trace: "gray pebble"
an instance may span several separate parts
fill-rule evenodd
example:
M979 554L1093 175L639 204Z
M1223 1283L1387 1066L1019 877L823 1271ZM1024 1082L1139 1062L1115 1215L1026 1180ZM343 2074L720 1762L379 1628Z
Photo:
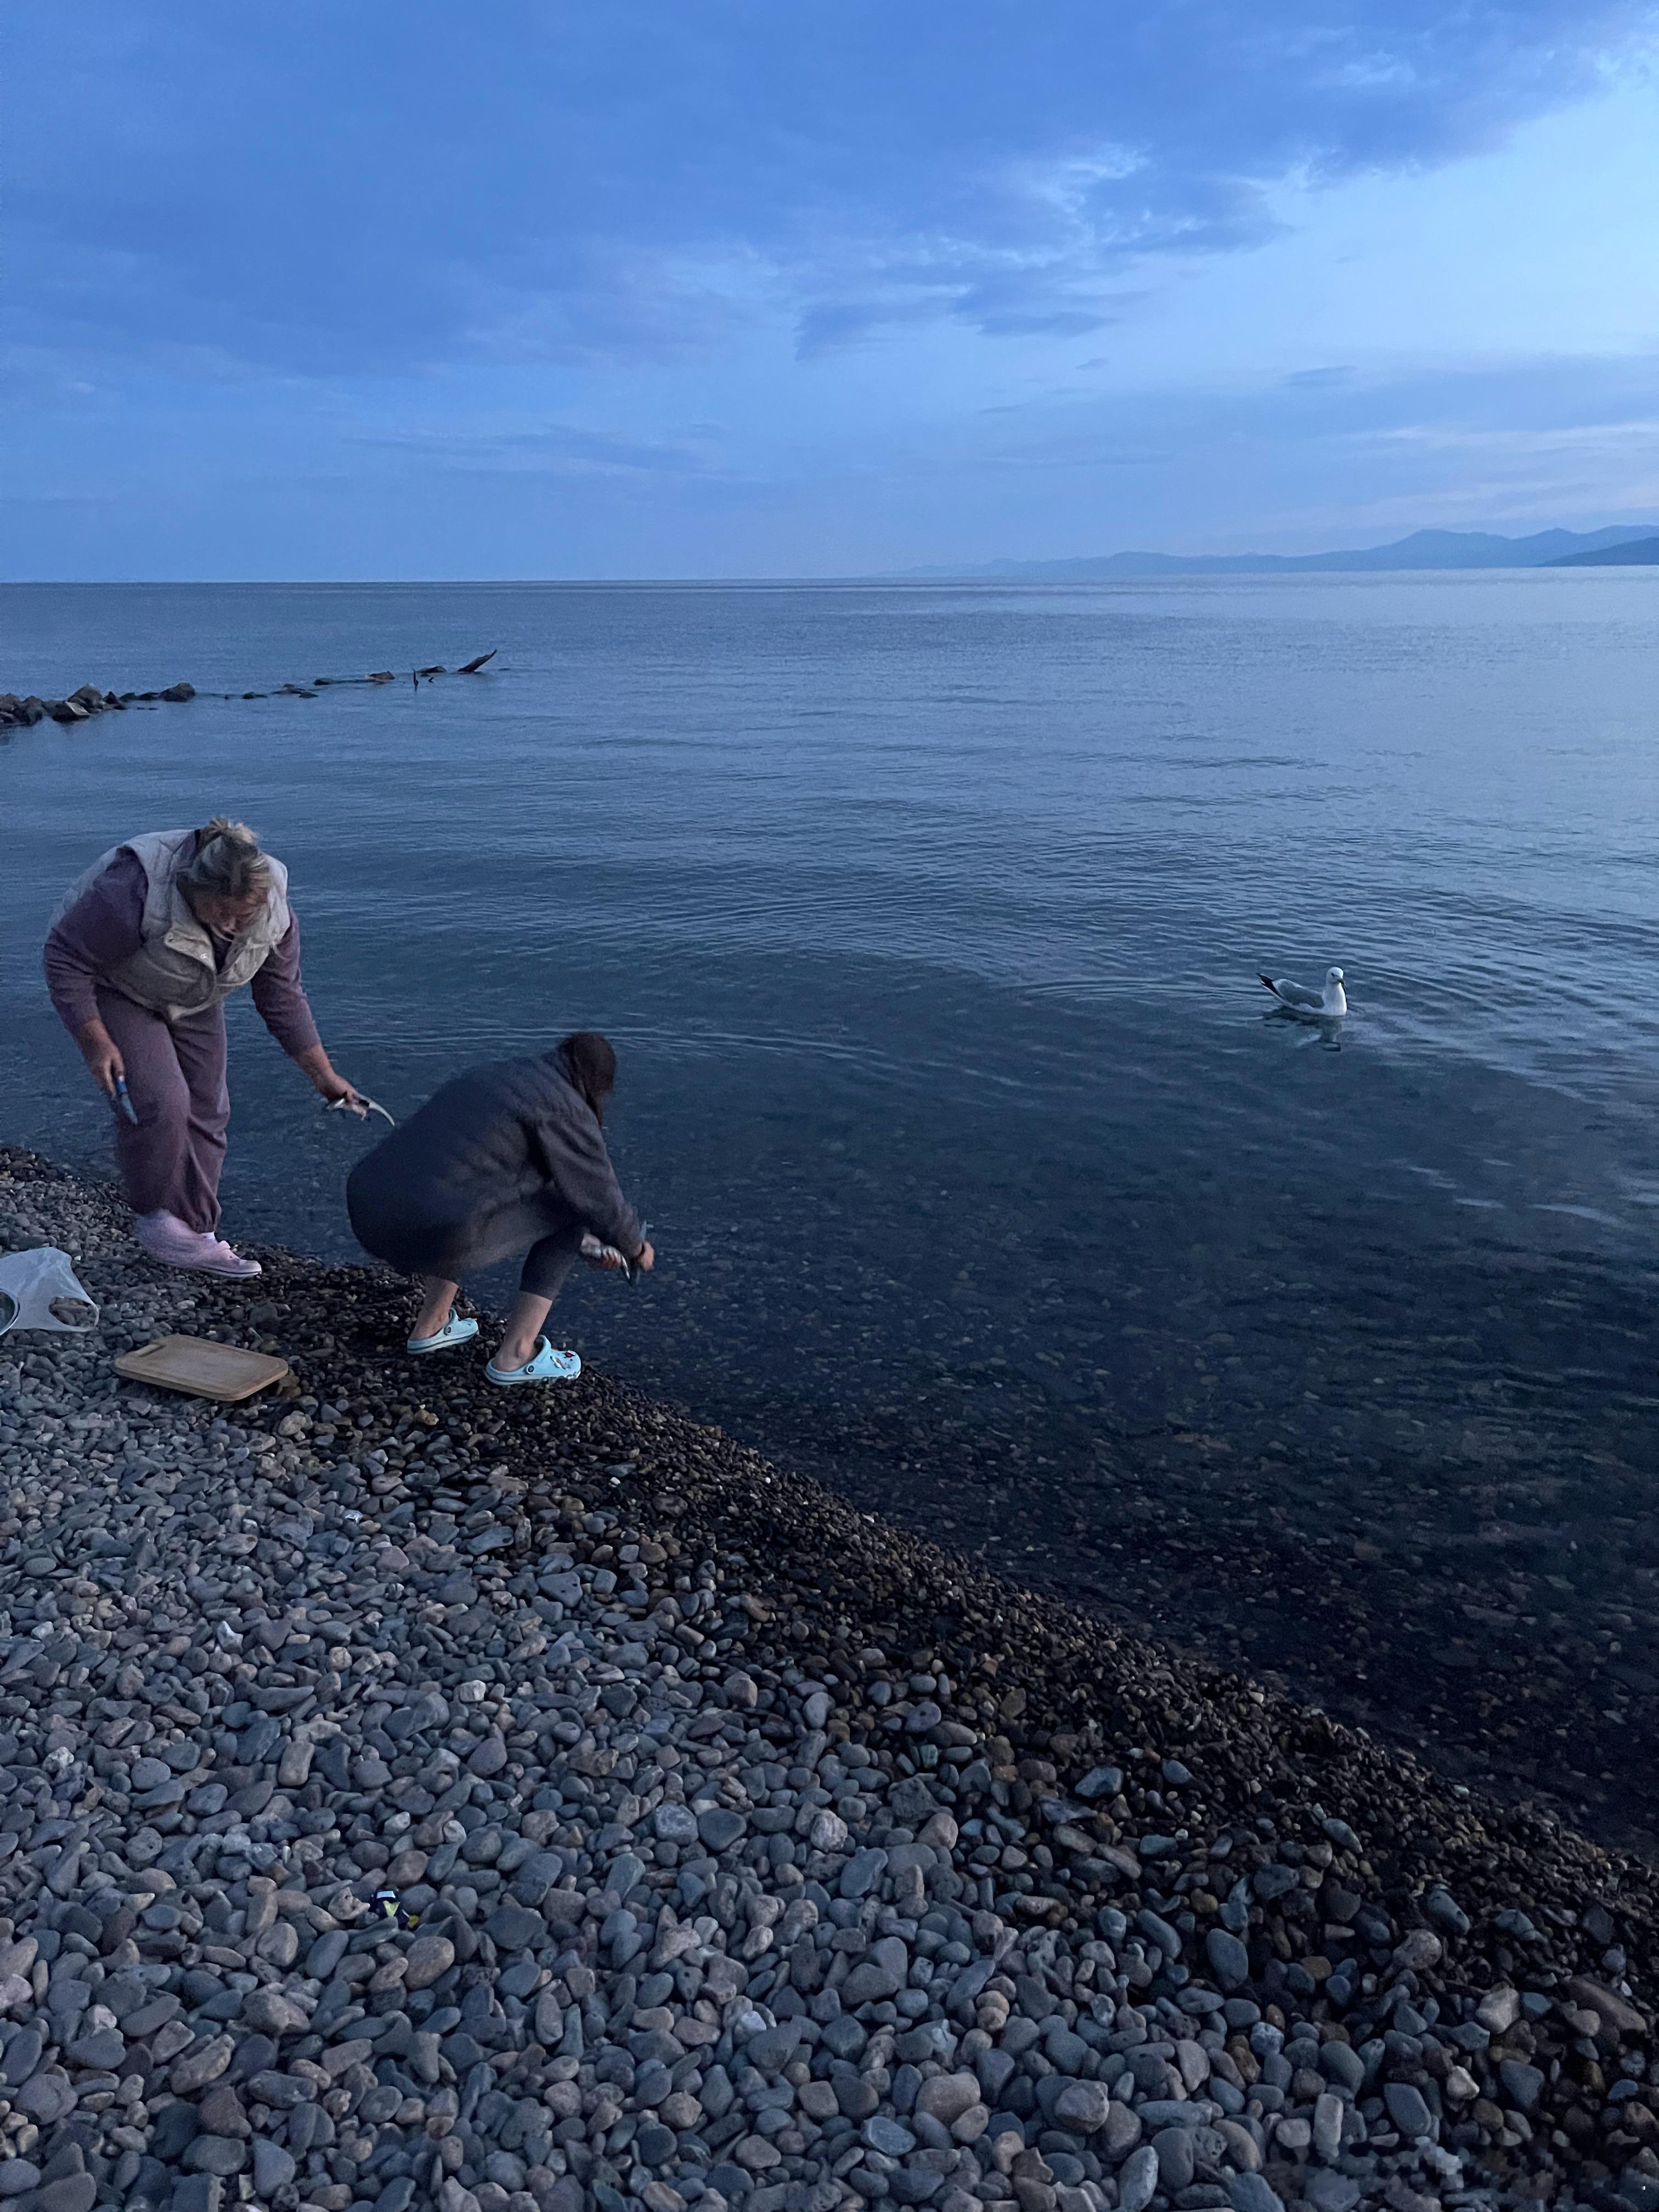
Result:
M76 2095L64 2077L49 2071L35 2073L11 2099L15 2109L44 2126L49 2126L67 2114L76 2102Z
M981 2102L981 2084L973 2073L961 2072L934 2076L921 2084L916 2100L916 2111L934 2118L948 2127ZM1074 2084L1071 2087L1093 2088L1094 2085Z
M1249 1974L1249 1954L1245 1944L1236 1936L1220 1928L1211 1928L1206 1937L1206 1954L1211 1969L1224 1990L1233 1990L1243 1987L1248 1981Z
M1100 2142L1107 2156L1114 2160L1122 2158L1139 2143L1143 2131L1142 2121L1130 2106L1115 2097L1110 2102L1100 2136Z
M1364 2083L1365 2069L1364 2061L1352 2045L1333 2040L1322 2045L1320 2054L1320 2063L1328 2078L1357 2095Z
M98 2195L95 2178L89 2172L81 2172L64 2174L56 2179L44 2181L33 2201L32 2212L90 2212Z
M1228 2184L1233 2212L1285 2212L1284 2202L1262 2175L1256 2173L1246 2173L1236 2177Z
M499 1949L508 1951L524 1950L545 1939L548 1927L541 1914L517 1903L506 1903L496 1908L486 1922L486 1929Z
M1151 2147L1157 2158L1161 2185L1172 2194L1190 2186L1194 2179L1196 2155L1194 2138L1197 2130L1179 2125L1163 2128L1152 2138Z
M249 2158L246 2146L235 2137L199 2133L185 2151L185 2163L191 2170L227 2177L240 2172Z
M710 1850L720 1851L724 1850L740 1839L746 1832L747 1823L743 1815L733 1811L711 1808L698 1815L696 1825L699 1838Z
M1510 2058L1501 2061L1498 2069L1498 2080L1506 2100L1524 2112L1530 2112L1536 2109L1544 2085L1545 2076L1540 2069L1522 2060Z
M6 2047L3 2062L0 2063L0 2082L15 2087L24 2084L40 2064L45 2050L45 2033L40 2026L31 2023L21 2027Z
M466 1761L468 1771L476 1776L488 1778L501 1771L507 1763L507 1746L499 1733L491 1732L474 1750Z
M1340 2151L1346 2107L1341 2100L1331 2092L1321 2094L1316 2102L1311 2129L1313 2146L1318 2155L1328 2163L1334 2163Z
M1104 2126L1110 2111L1111 2097L1106 2086L1097 2081L1073 2081L1066 2083L1054 2101L1054 2114L1061 2125L1091 2135Z
M1127 2160L1118 2179L1118 2212L1144 2212L1159 2186L1160 2166L1157 2153L1150 2143L1133 2151ZM1252 2212L1252 2208L1244 2208L1244 2212Z
M866 1896L878 1883L887 1866L887 1852L880 1848L865 1848L854 1852L842 1869L838 1884L838 1893L843 1899L854 1899Z
M852 2008L890 1998L903 1987L903 1978L900 1973L872 1960L866 1960L854 1968L842 1985L841 1996L843 2005Z
M185 2096L194 2094L223 2074L230 2065L235 2044L228 2034L222 2034L194 2049L173 2064L168 2083L176 2095Z
M1076 1795L1086 1800L1092 1801L1103 1796L1115 1796L1121 1790L1123 1777L1120 1769L1111 1765L1099 1765L1091 1770L1076 1786Z
M1413 2140L1426 2136L1431 2125L1431 2115L1421 2094L1413 2085L1390 2081L1383 2088L1383 2100L1390 2119L1401 2134Z
M867 2147L891 2158L900 2159L916 2148L916 2137L910 2130L891 2118L878 2115L866 2120L860 2130L860 2138Z
M269 2195L288 2185L294 2179L297 2170L295 2160L287 2149L264 2137L256 2137L252 2148L252 2178L256 2191L262 2195Z
M654 2168L665 2166L676 2153L677 2137L673 2130L664 2124L648 2124L639 2129L635 2139L635 2154L647 2165Z

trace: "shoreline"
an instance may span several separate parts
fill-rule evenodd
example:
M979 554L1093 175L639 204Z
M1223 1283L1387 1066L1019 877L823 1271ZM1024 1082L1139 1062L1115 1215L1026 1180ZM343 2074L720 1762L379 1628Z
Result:
M1401 1746L1452 1781L1521 1802L1539 1802L1611 1847L1659 1857L1659 1761L1640 1749L1659 1741L1659 1535L1648 1507L1656 1473L1644 1389L1659 1274L1558 1256L1540 1284L1521 1261L1484 1248L1422 1263L1419 1291L1486 1332L1453 1359L1401 1312L1385 1331L1360 1317L1370 1390L1224 1401L1173 1389L1169 1406L1060 1401L1028 1336L1000 1364L946 1359L932 1340L918 1349L897 1315L865 1321L846 1342L825 1341L810 1317L796 1350L769 1311L792 1287L763 1274L735 1283L718 1257L676 1241L643 1299L575 1293L568 1323L601 1368L878 1516L1158 1645L1238 1674ZM352 1265L362 1256L338 1221L337 1164L328 1159L326 1218L284 1191L236 1188L232 1204L246 1234ZM1145 1365L1178 1379L1189 1373L1191 1344L1167 1328L1146 1338ZM1514 1366L1501 1316L1532 1290L1526 1367ZM108 1138L100 1111L71 1169L97 1183ZM1268 1288L1256 1306L1262 1331L1294 1330L1295 1315ZM1563 1379L1578 1342L1591 1340L1603 1371ZM506 1268L478 1296L505 1302L516 1276Z
M382 1276L262 1250L266 1276L246 1285L163 1274L131 1247L112 1194L0 1147L0 1229L70 1249L106 1316L97 1340L0 1337L0 1445L19 1460L12 1495L46 1508L0 1537L3 1721L57 1793L0 1865L14 2021L40 2007L39 1930L120 1966L178 2000L133 2078L45 2035L25 2080L0 2057L0 2130L37 2130L43 2212L100 2199L196 2205L251 2177L255 2201L339 2212L406 2179L453 2212L747 2203L757 2212L892 2202L1055 2212L1387 2203L1659 2203L1659 2124L1646 2025L1659 1979L1659 1874L1535 1808L1492 1802L1326 1716L990 1576L603 1376L515 1398L486 1389L473 1364L413 1365L400 1352L404 1294ZM116 1382L111 1353L170 1325L279 1350L295 1364L294 1395L222 1409ZM90 1571L50 1534L89 1485L155 1521L137 1546ZM97 1705L148 1706L147 1789L105 1741L132 1718ZM490 1720L411 1765L399 1748L460 1711ZM479 2069L555 2119L476 2121L494 2097ZM386 1875L422 1922L404 1935L369 1917ZM46 2166L74 2152L93 2188L56 2200ZM164 1635L172 1696L143 1695ZM94 2033L129 2044L149 2002Z

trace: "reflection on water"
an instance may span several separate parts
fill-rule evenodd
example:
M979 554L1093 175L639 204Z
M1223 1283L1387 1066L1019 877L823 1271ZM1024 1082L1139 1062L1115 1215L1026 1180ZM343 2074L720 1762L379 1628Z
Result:
M1280 1028L1287 1027L1302 1033L1296 1042L1300 1048L1317 1048L1334 1052L1341 1050L1348 1017L1329 1017L1302 1015L1283 1006L1269 1008L1262 1018L1265 1023Z

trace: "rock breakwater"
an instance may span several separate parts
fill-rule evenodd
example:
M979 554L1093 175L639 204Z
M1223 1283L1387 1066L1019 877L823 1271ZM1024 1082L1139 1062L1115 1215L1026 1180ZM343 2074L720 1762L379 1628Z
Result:
M185 703L199 696L194 684L182 679L160 690L115 692L88 683L61 699L0 692L0 729L32 726L46 719L68 725L83 722L102 713L160 702ZM205 695L225 699L260 700L273 696L316 697L322 690L360 685L381 686L398 681L397 671L380 670L357 678L315 677L307 685L289 681L270 690ZM494 648L451 672L441 664L433 664L409 672L413 686L448 674L478 675L496 655Z
M408 1304L386 1279L274 1255L252 1285L162 1275L136 1254L111 1194L0 1152L0 1236L67 1248L105 1314L96 1338L0 1337L0 2189L32 2212L144 2206L608 2212L827 2212L867 2203L1077 2212L1593 2203L1636 2212L1659 2200L1659 2094L1649 2025L1659 1900L1651 1868L1598 1850L1545 1815L1484 1803L1326 1719L1031 1597L849 1509L710 1431L599 1378L502 1404L467 1362L415 1366L400 1352ZM284 1352L295 1395L224 1410L118 1382L110 1361L127 1344L173 1327Z
M106 711L123 711L137 702L185 703L197 696L194 685L182 680L157 691L116 693L93 684L83 685L65 697L44 699L33 694L21 697L11 693L0 693L0 727L32 726L46 718L64 725L82 722Z

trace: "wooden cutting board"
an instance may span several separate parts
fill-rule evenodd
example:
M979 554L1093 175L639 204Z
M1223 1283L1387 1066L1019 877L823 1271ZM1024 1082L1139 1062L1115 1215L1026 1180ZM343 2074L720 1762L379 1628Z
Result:
M121 1356L115 1363L117 1372L129 1379L228 1403L244 1401L289 1374L289 1364L283 1358L188 1335L167 1335Z

